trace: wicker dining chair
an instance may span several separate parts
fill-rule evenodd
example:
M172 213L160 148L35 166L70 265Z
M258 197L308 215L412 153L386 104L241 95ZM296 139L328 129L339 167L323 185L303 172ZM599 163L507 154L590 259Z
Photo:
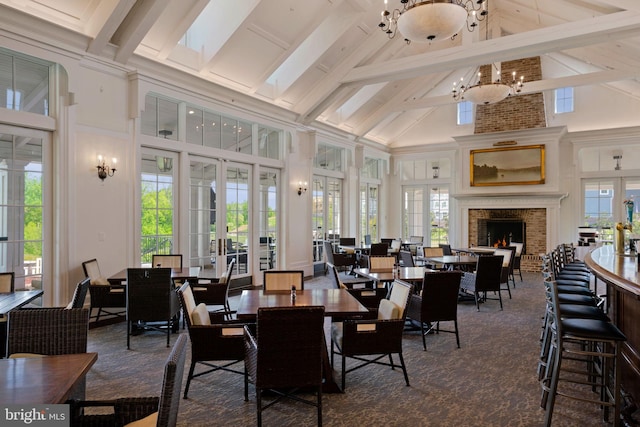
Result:
M183 397L187 398L192 379L218 371L224 371L244 375L244 371L231 368L229 367L244 360L245 351L244 347L243 323L236 323L224 322L222 313L211 313L207 311L207 307L204 303L196 304L190 285L185 283L177 292L183 311L188 314L185 319L191 343L191 360ZM195 374L195 368L198 363L205 369ZM214 362L227 362L225 363L212 363Z
M229 320L235 312L231 310L229 302L229 292L236 259L232 259L227 266L227 270L219 278L202 279L198 280L193 283L189 280L193 294L195 300L197 304L204 303L209 311L216 311L225 315Z
M461 288L463 291L473 295L475 300L477 310L480 310L480 302L485 302L489 299L497 299L500 303L500 309L503 309L501 293L501 280L503 256L486 255L478 257L478 260L475 273L465 273L461 282ZM488 292L498 293L496 298L491 298L487 296Z
M7 293L14 292L15 288L15 276L14 272L2 272L0 275L0 293Z
M408 307L407 317L411 322L419 325L421 332L424 350L426 351L426 335L430 333L449 332L455 334L457 346L460 349L460 343L457 318L458 298L462 272L458 270L454 271L445 271L429 273L425 273L422 286L421 295L413 294ZM440 322L453 322L453 330L440 329Z
M290 290L295 286L296 290L304 290L304 271L300 270L267 270L263 272L263 287L264 291L286 291Z
M180 308L174 284L171 279L171 268L129 268L127 272L127 349L130 349L130 339L134 325L148 329L166 331L167 348L170 344L170 335L172 331L177 329L178 317Z
M79 427L128 426L143 426L172 427L176 426L179 408L181 387L187 350L187 339L186 335L181 335L176 341L165 364L160 397L128 397L109 400L80 400L72 401L71 405L72 421L71 425ZM83 409L88 407L114 408L110 413L85 415Z
M331 363L334 367L334 354L340 355L342 360L342 390L345 391L346 379L346 374L363 367L372 364L388 366L394 369L398 367L402 369L407 387L409 384L409 380L403 356L402 341L408 303L412 293L412 285L395 279L388 297L380 301L377 319L365 320L346 320L342 323L334 322L331 326L332 341L331 346ZM357 364L347 369L347 358L355 360ZM399 365L393 362L392 354L397 354L400 361ZM389 362L381 361L388 356Z
M106 278L101 273L97 259L95 258L82 263L85 276L90 278L90 285L89 289L90 301L90 313L91 317L96 323L100 321L101 315L105 315L115 318L124 318L126 313L126 301L125 286L121 285L110 284ZM98 311L94 317L93 313L94 308Z
M285 397L317 407L318 426L322 426L322 392L323 376L322 361L324 349L324 306L303 306L301 307L268 307L258 309L255 327L245 326L245 399L248 400L248 382L254 383L256 391L257 425L262 426L262 411ZM316 394L316 401L305 399L295 394L298 388ZM277 398L264 405L263 400L265 390L271 390Z

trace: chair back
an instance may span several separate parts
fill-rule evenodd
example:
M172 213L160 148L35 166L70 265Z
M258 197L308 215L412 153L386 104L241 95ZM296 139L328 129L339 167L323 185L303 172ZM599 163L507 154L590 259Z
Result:
M332 286L330 287L333 289L346 289L347 287L340 281L338 272L336 268L333 264L329 263L327 263L327 268L329 271L329 278Z
M197 305L190 283L184 283L177 291L180 304L185 315L186 313L185 320L189 326L193 323L191 317Z
M175 288L171 278L171 268L131 268L127 270L127 320L130 321L166 321L173 317L179 310L179 305Z
M399 251L399 259L402 263L404 267L414 267L415 265L414 261L413 256L410 251Z
M387 298L390 301L394 304L399 308L400 312L399 318L404 320L406 317L407 309L412 292L412 285L406 282L397 279L392 283L390 292Z
M523 249L523 243L516 242L511 242L510 245L511 247L512 245L515 249L515 257L519 257L522 255Z
M439 244L439 247L442 248L443 252L443 255L448 256L446 255L451 255L453 254L451 248L452 247L448 244Z
M490 291L500 291L503 257L504 256L489 255L478 257L475 276L475 288L477 292Z
M333 246L331 242L329 241L323 241L323 248L325 255L327 264L328 263L335 264L333 253Z
M75 354L87 352L87 345L89 314L88 309L82 308L65 309L61 308L23 308L23 309L11 311L8 317L8 327L7 354L26 353L45 355Z
M356 244L356 238L354 237L348 237L344 238L340 238L339 240L339 244L341 245L348 246L355 246Z
M393 239L390 244L389 251L392 253L398 253L402 245L402 243L400 239Z
M14 272L5 272L0 274L0 293L9 293L14 292L15 288L15 276Z
M424 240L424 237L422 236L410 236L409 238L409 242L412 243L417 243L422 244Z
M379 272L392 271L395 265L396 258L393 256L369 256L369 270Z
M371 235L369 234L365 235L364 236L364 244L367 245L371 245Z
M86 277L89 277L92 285L109 285L108 281L102 276L97 259L93 259L89 260L82 263L83 269Z
M442 247L423 247L423 252L425 257L439 257L444 256L444 251Z
M158 409L157 427L172 427L176 426L177 421L184 368L187 351L187 337L181 334L176 341L170 354L165 364L162 386Z
M304 271L300 270L268 270L263 272L263 287L264 291L278 291L291 290L294 285L297 290L304 290Z
M306 306L304 307L285 307L259 308L256 319L257 349L258 355L255 368L255 387L260 388L279 388L319 386L322 382L322 356L324 349L324 306Z
M182 263L182 254L172 254L168 255L164 254L153 254L152 257L152 266L159 268L182 268L183 264Z
M371 245L369 254L372 256L384 256L388 255L388 252L389 244L385 243L373 243Z
M88 292L90 284L90 278L87 277L81 281L77 284L71 301L67 308L82 308L85 302L86 296Z
M432 322L453 320L457 320L458 295L462 276L462 272L458 271L441 271L443 272L426 273L423 280L422 291L422 295L421 318L422 322Z

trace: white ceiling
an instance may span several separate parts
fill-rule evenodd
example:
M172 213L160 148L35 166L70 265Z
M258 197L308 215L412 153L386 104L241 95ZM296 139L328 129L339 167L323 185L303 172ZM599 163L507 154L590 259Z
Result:
M66 28L86 40L86 52L127 65L136 55L174 67L204 79L291 111L301 124L320 122L362 138L386 145L402 145L402 137L437 109L455 102L450 96L451 84L462 76L469 76L477 65L539 55L554 66L543 70L543 81L526 82L525 93L572 85L608 85L627 97L640 98L640 0L489 0L489 26L471 33L464 31L453 41L405 44L400 36L390 40L378 27L384 0L0 0L0 10L9 7ZM195 51L177 43L205 9L209 15L201 18L206 24L202 47ZM389 0L394 6L400 0Z

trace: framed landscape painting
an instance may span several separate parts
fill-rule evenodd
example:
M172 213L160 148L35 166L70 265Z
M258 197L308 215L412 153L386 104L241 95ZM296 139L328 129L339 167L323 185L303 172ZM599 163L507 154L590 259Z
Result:
M470 155L470 176L471 186L493 186L545 184L545 145L537 145L471 150Z

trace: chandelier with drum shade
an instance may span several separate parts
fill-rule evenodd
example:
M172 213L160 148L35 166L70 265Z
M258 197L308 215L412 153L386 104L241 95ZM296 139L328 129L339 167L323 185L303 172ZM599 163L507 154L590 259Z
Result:
M380 29L387 34L390 39L395 37L396 33L399 31L407 43L416 42L435 42L453 38L466 26L470 33L477 27L479 22L485 19L488 14L488 0L428 0L424 1L410 0L400 0L399 8L389 9L388 0L384 0L384 9L381 13Z

